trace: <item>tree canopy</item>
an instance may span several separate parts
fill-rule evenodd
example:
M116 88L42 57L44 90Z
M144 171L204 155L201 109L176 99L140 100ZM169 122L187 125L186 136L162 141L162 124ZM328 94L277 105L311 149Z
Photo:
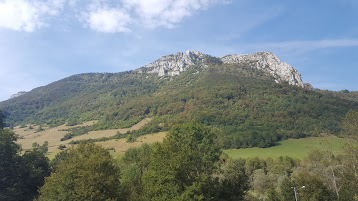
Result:
M38 188L43 185L45 177L49 175L51 171L48 158L44 156L44 153L37 150L29 151L20 156L20 146L16 143L17 137L14 132L9 129L0 128L0 200L13 201L24 201L31 200L36 197Z
M67 154L62 154L51 175L47 178L44 186L40 190L40 195L39 200L48 201L81 200L85 201L112 200L126 200L122 195L121 185L119 179L119 170L109 152L105 149L92 143L88 144L81 144L76 148L72 148L65 152Z

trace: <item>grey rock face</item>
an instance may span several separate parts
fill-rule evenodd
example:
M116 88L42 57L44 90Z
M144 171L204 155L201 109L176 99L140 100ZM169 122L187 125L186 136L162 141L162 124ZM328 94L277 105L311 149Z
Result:
M26 91L21 91L17 93L12 95L10 98L10 99L18 97L27 93Z
M167 75L171 76L178 75L187 69L187 67L200 64L204 64L209 58L213 58L209 55L207 55L197 51L188 51L184 52L180 52L176 54L172 54L170 55L164 56L150 64L146 65L136 71L140 72L153 73L158 74L158 76L162 76Z
M300 73L295 69L287 63L283 62L271 52L257 52L259 53L252 54L230 55L225 56L220 59L225 63L239 63L245 61L245 62L250 61L253 65L252 67L262 70L269 73L274 77L276 82L280 83L283 82L287 82L292 85L303 87L304 85Z
M252 68L260 69L272 75L277 83L286 82L292 85L295 85L300 87L304 87L300 73L295 69L287 63L283 62L271 52L260 52L253 54L244 54L228 55L221 58L214 57L197 51L187 51L174 54L164 56L157 60L136 70L137 72L142 73L151 73L158 74L158 76L171 76L178 75L182 72L186 70L191 66L196 65L201 65L204 67L209 63L223 63L232 64L244 62L249 63Z

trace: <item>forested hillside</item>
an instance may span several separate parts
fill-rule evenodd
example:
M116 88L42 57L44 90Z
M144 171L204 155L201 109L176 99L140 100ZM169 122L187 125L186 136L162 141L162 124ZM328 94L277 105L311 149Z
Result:
M309 155L301 161L288 157L260 159L259 158L233 159L222 153L216 142L216 129L199 124L185 124L174 127L162 143L147 145L127 150L122 157L115 159L108 150L93 143L84 143L61 152L50 162L46 156L47 148L45 144L23 154L16 143L16 134L10 130L0 127L0 153L2 157L0 163L0 200L18 201L43 200L131 200L135 201L158 200L197 200L230 201L244 200L248 201L261 200L271 200L284 201L297 199L297 191L300 200L307 200L344 201L357 200L357 153L357 118L358 112L351 112L344 118L343 125L344 131L342 135L350 139L341 155L335 155L329 150L312 150Z
M0 109L4 111L7 117L7 124L11 126L26 123L47 124L51 126L67 123L71 125L90 120L100 120L96 124L87 128L82 134L91 130L100 130L112 128L129 127L147 117L152 117L152 121L140 130L132 134L136 136L170 129L174 125L190 122L200 123L217 128L221 146L227 148L253 147L251 146L265 147L274 145L279 140L291 137L296 138L319 135L323 133L339 134L340 128L340 123L345 114L350 110L358 110L358 103L350 98L343 98L333 93L311 90L283 83L275 83L274 78L266 72L249 67L247 62L237 64L213 64L205 67L200 65L194 66L177 76L165 76L159 77L155 75L135 72L75 75L34 90L21 96L0 103Z

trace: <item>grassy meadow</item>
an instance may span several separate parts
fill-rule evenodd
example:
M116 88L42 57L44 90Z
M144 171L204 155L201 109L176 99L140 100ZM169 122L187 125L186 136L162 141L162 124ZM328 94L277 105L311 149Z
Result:
M27 127L22 128L18 126L14 128L14 132L19 136L17 143L21 145L23 151L26 151L32 149L32 144L36 142L41 145L46 141L49 143L47 156L51 159L55 157L56 154L60 152L59 145L65 145L67 148L75 145L68 144L73 140L94 139L115 136L117 132L125 134L127 131L134 130L138 130L150 121L151 119L148 118L141 121L129 128L117 129L113 129L97 131L91 131L87 134L82 135L74 137L70 140L62 141L60 140L69 132L65 130L76 126L72 126L62 125L57 127L49 128L44 126L42 131L38 132L39 126L31 125L32 129L29 129L30 125L25 126ZM115 155L120 154L132 147L136 147L140 146L145 143L149 143L148 144L162 141L167 134L164 132L142 136L136 139L136 141L131 143L127 143L125 139L111 140L103 142L97 142L95 143L113 151ZM87 126L96 123L95 121L89 121L91 122L86 122L77 126Z
M230 157L234 159L241 158L259 157L264 159L269 157L274 158L282 156L288 156L299 159L305 158L312 149L328 149L339 155L343 151L343 147L346 140L335 136L326 136L324 137L313 137L298 139L290 139L279 142L277 146L266 148L227 149L223 151ZM15 127L14 132L20 136L18 142L24 151L31 149L34 142L36 142L41 145L47 140L49 144L48 158L52 158L61 151L58 147L60 145L64 145L68 147L74 146L67 143L73 140L94 139L113 136L118 132L121 133L125 133L129 130L138 130L150 121L150 119L145 119L130 128L120 129L115 129L96 131L92 131L87 134L78 136L66 141L59 141L67 133L64 129L72 128L70 126L62 125L58 127L50 128L44 127L44 131L36 132L39 126L32 125L33 129L28 129L29 124L26 128ZM160 142L166 137L166 131L138 137L135 142L127 143L125 139L116 139L103 142L96 142L96 143L112 151L112 155L120 155L128 149L134 147L138 147L145 143L150 143ZM78 125L81 126L91 125L95 123L94 121Z
M257 157L264 159L271 157L272 158L276 158L282 156L287 156L292 157L297 159L301 159L307 156L311 150L316 149L325 149L333 151L333 153L338 154L342 153L344 144L348 141L343 138L339 138L335 136L327 136L323 137L313 137L298 139L290 139L279 142L277 146L266 148L257 148L235 149L230 149L224 150L224 153L228 154L228 156L234 159L242 158L246 158Z

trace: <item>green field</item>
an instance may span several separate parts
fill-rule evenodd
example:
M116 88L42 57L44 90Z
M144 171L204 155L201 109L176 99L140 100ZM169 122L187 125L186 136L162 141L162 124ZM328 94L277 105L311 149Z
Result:
M279 142L277 146L266 148L258 148L236 149L232 149L224 150L224 153L228 154L231 158L235 159L240 158L248 158L253 157L266 158L270 157L275 158L282 156L287 156L299 159L306 157L311 150L316 149L324 149L333 151L334 154L339 154L343 151L343 147L346 141L347 140L343 138L339 138L335 136L328 136L324 137L314 137L298 139L290 139Z

